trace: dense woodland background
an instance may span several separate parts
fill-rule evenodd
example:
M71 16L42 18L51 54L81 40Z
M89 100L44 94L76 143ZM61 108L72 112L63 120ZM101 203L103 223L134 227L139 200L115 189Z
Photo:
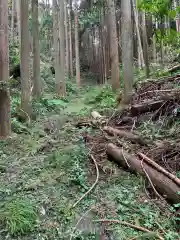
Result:
M2 1L2 27L1 44L2 60L2 71L1 82L8 82L8 76L21 79L21 109L25 118L31 118L32 112L31 96L37 97L41 97L46 85L44 77L41 72L43 64L49 67L55 76L56 93L61 97L66 95L66 81L72 79L76 74L76 84L80 87L83 82L80 75L85 72L93 76L93 82L99 84L111 84L114 92L120 87L121 82L124 86L124 101L129 103L129 97L132 91L134 71L144 69L147 78L159 67L162 71L165 66L178 57L179 45L179 1L138 1L94 1L82 1L78 2L66 1L39 1L32 1L32 4L28 1L8 1L8 5ZM2 113L6 119L2 120L1 135L9 135L9 127L5 126L8 121L9 117L5 117L7 114ZM8 73L8 66L10 70L10 76Z
M1 175L0 196L1 209L0 214L0 236L5 239L66 239L69 235L71 239L178 239L179 203L180 198L178 193L180 186L178 177L180 171L179 140L179 108L180 34L180 0L40 0L0 0L0 156L0 171ZM156 208L157 201L148 202L143 195L139 201L142 191L142 178L122 173L122 179L116 182L117 175L113 165L109 165L106 155L124 167L128 166L130 171L137 172L149 180L148 187L145 183L146 193L152 200L154 196L162 203ZM160 176L159 170L153 170L146 166L144 170L129 153L133 153L143 161L148 161L144 154L153 159L173 175L167 181L167 174ZM95 205L95 212L88 216L91 220L98 216L97 224L87 221L91 227L75 225L83 214L91 205ZM88 189L94 188L98 181L100 182L92 197L87 198ZM119 228L109 227L107 218L111 218L110 224L115 223L121 224ZM172 214L167 204L161 198L160 194L171 203ZM94 164L85 162L88 155ZM135 211L133 205L137 206L139 213ZM137 225L145 227L138 231ZM145 232L141 237L139 231ZM79 204L79 209L73 209Z

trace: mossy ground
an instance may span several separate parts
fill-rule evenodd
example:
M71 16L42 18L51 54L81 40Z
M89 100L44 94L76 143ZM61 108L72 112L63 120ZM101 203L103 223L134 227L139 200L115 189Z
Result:
M96 176L95 168L88 157L88 150L84 144L82 134L84 130L91 132L92 129L77 129L74 124L79 116L87 116L92 108L103 110L107 107L112 108L115 98L109 87L101 88L103 87L96 88L90 87L91 89L82 90L78 93L69 95L62 109L62 104L55 102L55 109L48 105L51 110L42 112L42 105L39 109L40 113L37 119L33 122L31 126L26 126L27 132L23 129L8 140L0 142L0 235L0 239L20 239L18 240L47 239L51 240L60 239L70 239L71 235L75 235L73 239L100 239L100 232L103 239L158 239L155 235L145 234L137 231L131 228L116 224L106 225L98 225L92 221L102 218L115 219L129 222L147 228L152 231L161 233L165 239L177 240L178 236L175 231L175 225L170 213L163 212L157 205L146 196L144 189L144 180L140 177L126 173L104 159L104 169L100 169L100 177L96 188L74 208L72 206L91 186L95 180ZM76 224L83 214L90 209L91 209L78 225ZM51 95L51 99L58 100Z

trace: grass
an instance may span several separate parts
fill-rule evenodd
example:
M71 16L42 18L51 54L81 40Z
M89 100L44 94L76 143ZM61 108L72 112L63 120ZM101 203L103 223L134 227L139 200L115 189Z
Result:
M36 225L37 216L35 208L32 203L27 200L23 200L18 198L16 199L11 199L10 201L6 201L4 205L5 206L1 206L0 215L0 222L5 226L5 230L9 232L11 235L24 234L34 230L34 229Z
M117 208L118 219L123 221L132 222L136 223L138 225L143 226L148 229L151 229L151 231L156 232L157 230L161 231L161 226L165 232L172 235L172 239L178 235L173 232L173 223L168 222L164 215L161 212L161 211L154 206L153 203L149 202L146 197L142 192L143 186L143 180L138 177L130 175L125 175L119 179L115 180L114 186L110 186L109 190L112 194L109 194L110 201L114 201ZM126 228L127 227L122 227L118 231L120 235L118 236L124 239L128 239L129 235L134 235L138 236L139 234L135 230Z
M85 182L85 173L83 168L85 164L86 156L86 150L80 139L79 141L79 145L73 145L71 148L70 146L66 149L62 149L58 151L55 151L47 157L46 162L47 160L47 166L48 170L50 168L57 169L68 178L69 182L79 186L86 189Z
M110 86L109 85L105 85L105 86L93 88L91 86L90 89L88 89L89 94L87 96L86 94L85 103L88 104L89 104L93 106L97 109L107 108L111 108L114 107L115 103L116 96L113 92Z
M52 94L48 93L38 102L34 102L34 111L36 115L36 120L29 126L19 121L16 114L16 107L18 100L14 99L12 111L14 115L13 129L16 134L10 139L0 142L0 201L1 205L0 216L0 226L2 230L0 233L0 239L16 239L20 240L43 239L47 239L56 240L69 238L75 225L84 213L89 209L93 207L93 211L90 212L87 217L90 223L94 220L101 218L115 219L124 221L143 226L155 232L157 231L163 233L165 239L173 240L177 239L174 220L169 217L164 213L148 199L144 193L144 182L142 178L122 171L107 161L104 162L104 169L100 169L100 178L97 186L90 195L86 196L74 209L73 204L90 188L95 179L95 172L87 157L88 151L83 143L82 132L87 131L90 135L92 130L88 128L82 129L75 128L74 124L77 121L78 117L87 116L92 109L101 110L107 108L112 110L115 100L115 96L112 92L109 86L101 87L93 87L78 90L71 86L71 94L65 99L56 99ZM106 232L114 239L155 239L153 236L145 235L133 229L115 224L106 227ZM74 231L74 239L78 240L83 239L90 240L99 238L99 225L94 224L91 229L85 225L85 219L81 223ZM144 131L143 134L155 134L154 127L151 123L151 129L148 125L143 127ZM104 174L102 170L110 168L110 173Z

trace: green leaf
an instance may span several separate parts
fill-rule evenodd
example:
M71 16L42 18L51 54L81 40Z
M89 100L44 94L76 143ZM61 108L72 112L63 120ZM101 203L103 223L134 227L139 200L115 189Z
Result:
M168 12L168 16L173 19L176 17L176 10L169 10Z

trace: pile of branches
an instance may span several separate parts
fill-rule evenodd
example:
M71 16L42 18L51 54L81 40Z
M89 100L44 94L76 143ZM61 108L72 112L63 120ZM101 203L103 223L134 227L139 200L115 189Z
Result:
M180 75L176 75L165 79L152 80L136 85L131 104L126 110L120 112L118 111L114 112L108 119L95 112L92 113L92 118L91 125L98 127L101 131L93 137L86 134L84 135L84 139L88 147L96 157L98 164L103 164L106 155L110 160L115 162L128 171L133 173L137 173L147 178L155 194L159 198L166 199L172 203L180 203L180 180L175 174L180 171L180 139L178 129L172 134L174 135L168 134L160 138L144 137L138 128L144 122L151 121L155 124L161 122L161 128L168 132L177 121L179 117L180 101L180 88L177 87L180 85Z

